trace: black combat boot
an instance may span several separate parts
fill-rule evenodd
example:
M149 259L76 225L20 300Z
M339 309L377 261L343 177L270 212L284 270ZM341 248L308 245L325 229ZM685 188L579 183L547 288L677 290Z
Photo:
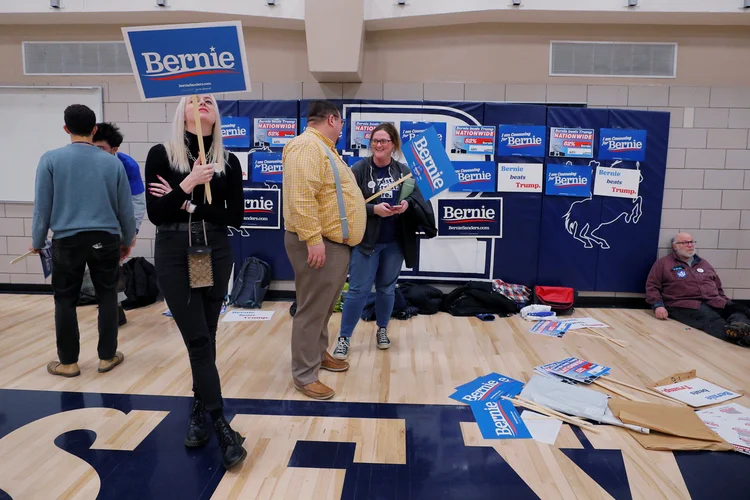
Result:
M209 429L206 424L205 408L201 400L196 398L194 401L189 422L189 426L185 440L185 446L193 448L196 447L200 447L206 444L210 437Z
M223 416L214 420L214 428L222 453L222 459L224 468L229 469L241 463L247 457L247 451L241 446L246 439L231 428L229 424Z

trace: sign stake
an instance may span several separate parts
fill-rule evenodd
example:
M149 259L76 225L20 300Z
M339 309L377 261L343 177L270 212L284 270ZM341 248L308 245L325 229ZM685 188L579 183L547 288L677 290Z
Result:
M413 173L410 173L405 176L401 178L397 181L391 184L386 187L365 200L366 203L368 203L376 198L385 192L389 191L396 186L402 183L408 179L413 177Z
M197 95L192 95L193 112L197 133L199 148L200 159L203 164L206 164L205 148L203 139L202 128L200 120L200 116L198 106L198 99ZM212 198L210 184L206 182L205 187L205 191L208 204L212 204Z

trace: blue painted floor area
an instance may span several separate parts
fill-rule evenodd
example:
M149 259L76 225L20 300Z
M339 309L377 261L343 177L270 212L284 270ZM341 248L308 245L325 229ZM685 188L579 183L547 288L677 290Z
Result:
M342 500L384 499L388 500L447 499L538 498L493 448L464 446L460 422L474 422L469 406L455 406L226 399L227 419L239 414L396 419L404 419L406 427L406 465L354 463L354 443L298 441L288 466L304 468L333 468L346 470ZM212 438L206 447L192 450L185 447L183 441L192 399L179 397L13 390L0 390L0 439L12 431L41 418L64 411L88 407L112 407L127 413L133 410L169 411L168 415L134 451L91 450L95 432L82 430L68 432L55 439L56 446L90 463L100 476L102 485L99 498L113 499L154 498L210 499L223 476L216 439ZM702 452L680 452L675 455L693 499L742 498L750 489L750 457L734 453ZM562 450L566 455L616 499L630 499L631 494L623 459L620 450L595 450L580 430L573 428L585 448ZM10 497L0 491L0 499Z

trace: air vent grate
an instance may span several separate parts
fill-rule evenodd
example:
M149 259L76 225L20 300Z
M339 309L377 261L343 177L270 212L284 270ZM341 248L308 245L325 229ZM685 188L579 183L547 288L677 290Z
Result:
M133 74L125 42L23 42L24 71L26 75L118 75Z
M677 44L671 43L590 42L553 41L550 47L550 76L589 76L655 78L676 78Z

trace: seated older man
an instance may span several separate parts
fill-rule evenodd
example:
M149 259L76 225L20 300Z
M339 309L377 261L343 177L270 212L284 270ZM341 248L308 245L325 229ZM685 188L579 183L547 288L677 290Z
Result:
M672 240L672 253L656 261L649 274L646 285L646 300L651 306L657 318L664 320L670 317L682 323L710 334L715 337L745 346L750 348L750 321L747 308L728 299L724 293L720 279L713 267L707 261L696 255L695 242L689 233L679 233Z

